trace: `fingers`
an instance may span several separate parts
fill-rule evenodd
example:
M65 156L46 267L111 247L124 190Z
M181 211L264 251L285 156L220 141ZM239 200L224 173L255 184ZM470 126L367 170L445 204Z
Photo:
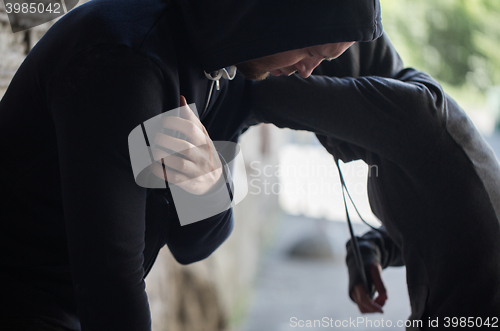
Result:
M161 163L157 162L160 167L162 162L165 165L170 169L183 174L188 179L197 177L202 175L199 170L195 163L194 163L189 160L173 155L166 157L158 159Z
M370 272L372 277L373 284L377 293L377 297L373 300L371 299L363 285L364 284L359 284L354 287L353 291L352 296L358 307L361 313L374 313L376 312L383 313L382 308L388 298L387 290L381 276L382 272L382 267L377 262L371 266Z
M180 154L202 168L212 171L218 169L221 165L218 155L214 146L204 127L198 119L192 112L187 105L185 98L181 95L180 103L187 112L188 109L190 114L188 119L182 118L175 116L169 116L163 120L163 127L172 130L179 131L188 137L189 141L173 137L167 134L161 133L157 133L154 139L154 143L159 147L167 150L155 149L153 151L155 161L164 158L175 160L170 156L175 155L175 152ZM182 161L177 160L172 162L178 163ZM171 164L163 162L169 166Z
M209 163L211 166L211 170L214 171L222 166L218 157L215 147L206 129L201 122L197 116L196 116L187 104L185 97L181 95L180 98L181 112L181 116L185 117L189 121L197 127L203 132L204 136L200 135L198 131L195 130L197 134L196 139L192 141L194 145L198 146L202 144L206 144L207 149L207 153L203 155L208 155ZM172 125L172 122L166 121L168 126ZM190 136L186 134L186 136Z
M196 146L189 142L185 140L176 138L162 133L156 133L154 140L155 145L159 147L179 153L189 158L190 154L196 151ZM155 160L159 160L156 157ZM204 144L199 144L202 145ZM154 149L157 150L159 149Z
M357 305L361 313L383 313L382 307L377 303L372 300L367 293L365 289L363 284L357 284L354 288L352 296Z
M161 159L165 159L169 161L174 158L179 157L182 159L186 159L196 164L201 167L209 167L212 171L220 167L221 163L218 157L213 157L212 153L214 153L215 149L206 144L198 146L195 146L184 140L175 138L164 134L157 134L155 137L155 144L160 147L166 149L153 148L153 156L154 160L158 161Z
M207 193L214 185L214 184L218 182L222 175L222 169L218 169L215 171L209 172L203 175L194 178L187 176L183 173L170 169L161 165L160 163L155 162L150 165L150 169L153 174L158 177L172 184L178 185L180 187L191 194L200 195Z
M199 119L194 113L189 106L184 96L180 95L180 107L181 117L186 119L190 121L194 124L203 132L208 135L208 134L205 128Z
M218 158L211 157L211 154L208 154L208 148L206 144L205 146L196 147L189 150L181 151L182 154L172 154L160 149L153 149L153 157L155 161L158 161L175 170L183 173L189 177L192 178L198 177L222 167L222 164ZM183 158L182 155L186 155Z
M155 162L151 164L150 168L152 173L156 176L169 182L173 184L177 184L181 183L190 179L184 174L168 168L167 167L163 167L160 163Z
M207 142L207 137L204 131L190 119L186 119L174 116L168 116L163 121L163 126L164 128L178 131L184 134L192 144L196 146L208 143Z
M385 303L388 297L386 288L383 282L381 276L382 270L381 265L377 263L372 266L371 271L372 280L378 295L374 302L381 306L383 306Z
M166 180L170 183L177 184L182 188L191 193L196 194L203 194L209 191L218 182L222 175L222 165L217 152L206 130L194 113L192 112L183 96L180 99L181 111L180 116L171 116L164 118L162 124L163 128L177 131L185 135L188 140L180 139L164 133L157 133L154 138L153 157L155 161L161 161L152 164L151 169L152 173L158 177Z
M212 143L205 128L196 115L192 111L187 104L185 98L181 95L180 102L181 106L180 111L180 117L176 116L168 116L164 118L162 122L162 126L167 129L178 131L184 134L191 143L195 146Z

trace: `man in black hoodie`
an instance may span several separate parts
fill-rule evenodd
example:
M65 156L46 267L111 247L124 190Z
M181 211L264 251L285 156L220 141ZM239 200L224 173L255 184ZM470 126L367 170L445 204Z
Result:
M263 0L222 2L218 1L152 0L93 0L75 9L58 21L35 46L17 72L0 104L0 307L0 330L40 330L42 324L67 330L145 331L152 328L144 281L161 247L166 244L180 263L191 263L207 257L227 238L233 226L232 209L228 209L203 221L181 226L169 189L151 189L137 185L130 159L128 141L129 134L142 123L162 113L179 107L181 94L200 110L199 121L191 121L199 130L196 135L210 141L236 141L245 127L248 115L241 107L248 103L244 91L248 83L238 76L232 84L222 78L224 68L242 63L243 70L259 79L269 71L277 75L297 70L304 78L325 57L334 57L337 53L315 46L373 40L382 34L378 0L310 1L306 4ZM186 193L211 195L220 173L203 190ZM270 56L265 61L248 62ZM223 186L215 187L215 191L227 189ZM228 85L232 85L232 94L228 94ZM274 54L297 50L283 55Z
M347 262L350 276L349 293L362 312L379 312L388 297L380 277L379 267L406 265L408 289L412 310L410 330L455 328L482 329L499 326L500 307L500 165L492 150L457 103L444 93L440 85L426 74L411 68L406 68L385 34L374 42L356 44L334 61L322 63L307 80L300 77L276 77L252 84L252 122L272 123L278 126L315 132L319 140L335 158L347 162L360 159L378 170L368 177L368 196L371 208L384 226L358 238L363 263L370 290L374 283L379 296L372 300L362 284L362 277L354 257L354 244L348 243Z

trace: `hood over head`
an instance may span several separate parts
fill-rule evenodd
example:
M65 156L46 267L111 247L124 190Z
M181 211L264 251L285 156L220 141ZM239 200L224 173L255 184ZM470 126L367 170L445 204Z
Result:
M311 0L305 1L285 0L176 0L181 8L184 21L194 47L206 72L210 72L229 66L281 52L330 43L358 41L359 42L375 40L382 35L383 30L381 21L379 0Z

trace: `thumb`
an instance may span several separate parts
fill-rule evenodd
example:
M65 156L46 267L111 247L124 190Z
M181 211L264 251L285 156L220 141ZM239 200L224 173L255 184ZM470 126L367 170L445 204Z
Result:
M201 123L192 110L188 104L184 96L180 94L180 113L181 113L180 117L187 119L194 122L201 130Z
M188 120L192 121L206 136L209 136L207 131L204 126L201 122L200 120L189 106L184 96L180 94L180 105L181 117Z
M186 106L187 104L187 102L184 96L182 95L180 95L180 107Z
M179 98L180 103L179 110L179 114L178 116L185 119L192 120L192 112L188 104L187 103L186 98L182 95L180 95L180 100Z

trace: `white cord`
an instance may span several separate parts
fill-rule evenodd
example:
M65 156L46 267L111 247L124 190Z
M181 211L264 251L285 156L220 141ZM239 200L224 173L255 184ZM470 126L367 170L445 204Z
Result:
M225 68L209 73L208 73L204 71L205 76L210 80L212 80L212 83L210 89L207 102L206 101L205 112L207 109L212 95L213 89L213 88L215 82L217 92L219 89L220 91L220 85L219 81L222 77L229 80L233 80L236 74L237 69L236 66L231 66L229 69L229 73Z

